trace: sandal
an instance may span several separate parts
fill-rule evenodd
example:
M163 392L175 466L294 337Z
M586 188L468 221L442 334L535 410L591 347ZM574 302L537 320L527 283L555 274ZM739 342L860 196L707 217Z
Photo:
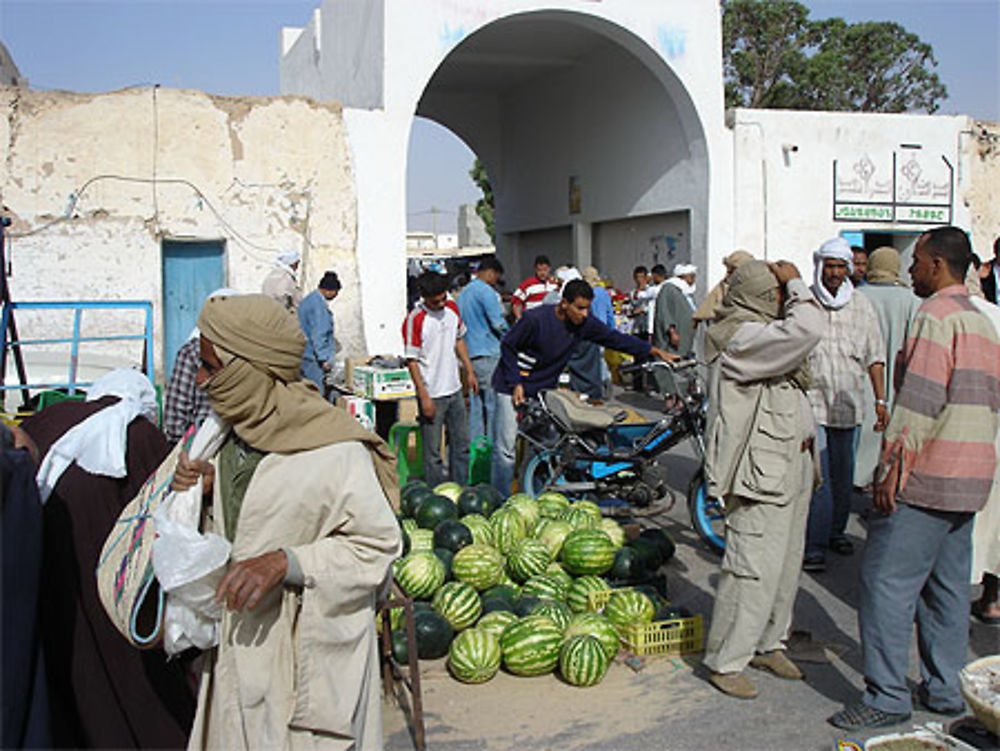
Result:
M832 715L827 721L834 726L849 731L889 727L903 723L910 719L912 713L889 713L870 706L862 702L858 702Z

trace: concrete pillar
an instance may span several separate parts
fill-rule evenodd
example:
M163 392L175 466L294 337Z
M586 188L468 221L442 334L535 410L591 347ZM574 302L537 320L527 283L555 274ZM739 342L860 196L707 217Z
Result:
M573 257L574 265L581 271L588 266L592 265L592 224L583 222L577 222L572 225L572 237Z

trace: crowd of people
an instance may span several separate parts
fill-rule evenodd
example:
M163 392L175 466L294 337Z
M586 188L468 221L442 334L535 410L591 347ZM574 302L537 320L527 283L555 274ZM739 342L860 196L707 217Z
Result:
M484 436L492 447L491 483L505 496L514 490L518 408L538 393L567 383L594 404L608 397L606 349L643 360L703 357L709 377L705 472L709 490L726 508L726 542L704 658L708 681L728 696L753 700L758 692L748 666L794 681L804 676L785 649L801 570L817 571L857 551L846 531L856 493L870 495L858 607L865 685L860 699L828 719L848 731L891 726L909 719L913 701L906 681L912 625L917 624L921 678L915 701L942 716L964 711L957 677L967 655L969 615L999 625L1000 505L996 458L1000 401L1000 238L992 261L980 265L963 230L945 227L925 232L916 244L908 287L895 248L865 252L836 237L815 251L810 286L791 262L766 262L740 250L724 258L726 275L698 304L693 265L637 267L618 316L598 269L557 268L542 254L505 309L497 288L505 269L495 257L486 257L458 292L446 276L430 270L416 280L419 297L401 324L404 357L415 387L427 482L469 482L469 440ZM24 583L18 611L33 614L4 635L22 659L3 678L23 698L5 719L3 746L252 748L256 747L381 748L381 724L375 610L403 544L397 522L398 478L388 446L327 399L336 350L331 308L342 286L332 270L304 297L297 281L298 253L280 255L258 295L217 289L205 302L191 337L177 352L159 430L152 384L136 371L116 371L94 383L84 402L59 402L4 432L3 483L17 501L5 502L4 555L16 555ZM125 505L166 461L176 492L202 487L205 525L231 544L231 560L215 591L224 608L216 649L168 661L160 649L136 650L123 639L102 610L93 573L102 547ZM225 424L225 438L208 458L190 458L185 444L212 412ZM670 392L669 384L639 381L632 386ZM982 597L970 604L968 585L982 581Z

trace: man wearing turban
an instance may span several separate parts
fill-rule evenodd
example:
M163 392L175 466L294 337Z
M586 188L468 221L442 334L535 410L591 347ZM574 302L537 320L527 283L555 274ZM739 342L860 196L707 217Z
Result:
M288 310L295 312L302 300L303 294L297 279L297 271L301 261L301 253L296 250L285 250L277 255L270 273L266 276L262 286L262 293L278 301Z
M784 653L784 643L790 624L802 558L805 525L815 474L812 446L816 428L805 392L809 379L806 359L819 340L823 325L821 312L794 265L750 260L735 270L715 323L707 331L706 352L710 368L705 467L709 496L723 499L726 511L726 545L704 660L712 684L735 698L754 699L758 689L744 671L748 664L786 679L802 679L802 672Z
M381 727L377 645L374 624L376 595L402 545L391 503L398 501L398 481L390 452L380 438L364 430L343 411L328 404L312 384L299 379L305 341L296 320L279 303L262 295L210 298L199 316L202 367L198 376L215 413L233 428L211 463L193 462L182 454L175 477L175 490L192 486L200 474L210 488L215 528L232 542L231 561L215 595L225 606L218 647L209 655L202 678L197 713L188 748L280 748L381 749Z
M816 420L821 427L818 438L821 450L823 483L813 496L808 525L804 567L812 572L825 570L826 548L840 555L851 555L854 549L845 532L851 508L855 461L855 439L863 416L865 380L870 379L875 399L875 431L883 431L889 418L885 389L885 348L875 309L864 295L855 295L849 276L853 268L853 251L845 239L837 237L824 243L814 254L814 282L812 291L821 304L825 324L823 337L810 356L812 383L809 394Z

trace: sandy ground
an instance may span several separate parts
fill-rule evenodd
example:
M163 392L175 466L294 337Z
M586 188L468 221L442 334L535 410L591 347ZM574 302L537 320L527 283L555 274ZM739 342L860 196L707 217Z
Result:
M826 573L802 575L793 628L808 631L814 644L830 645L831 663L802 663L806 681L785 681L758 671L750 672L761 693L755 701L737 701L718 692L702 678L698 655L682 658L649 658L638 672L618 659L601 684L586 690L569 686L553 675L525 679L500 672L491 682L477 686L462 685L448 675L444 660L421 663L427 748L448 750L563 749L622 751L661 749L675 751L833 749L843 734L825 722L828 716L859 696L862 681L855 606L859 553L847 557L830 556ZM682 497L671 511L641 523L662 525L679 545L676 555L663 569L668 578L671 601L704 615L708 626L719 560L705 549L692 530ZM385 701L383 720L387 751L408 751L415 748L408 719L398 701ZM683 490L698 465L686 446L669 454L665 460L674 489ZM1000 652L1000 630L972 622L969 660ZM855 514L848 531L860 551L865 529ZM917 711L907 726L953 720ZM621 398L633 407L651 407L653 403L627 394ZM919 680L915 642L911 658L911 679ZM996 740L980 742L980 748L997 748ZM864 506L864 498L858 497L856 508Z

